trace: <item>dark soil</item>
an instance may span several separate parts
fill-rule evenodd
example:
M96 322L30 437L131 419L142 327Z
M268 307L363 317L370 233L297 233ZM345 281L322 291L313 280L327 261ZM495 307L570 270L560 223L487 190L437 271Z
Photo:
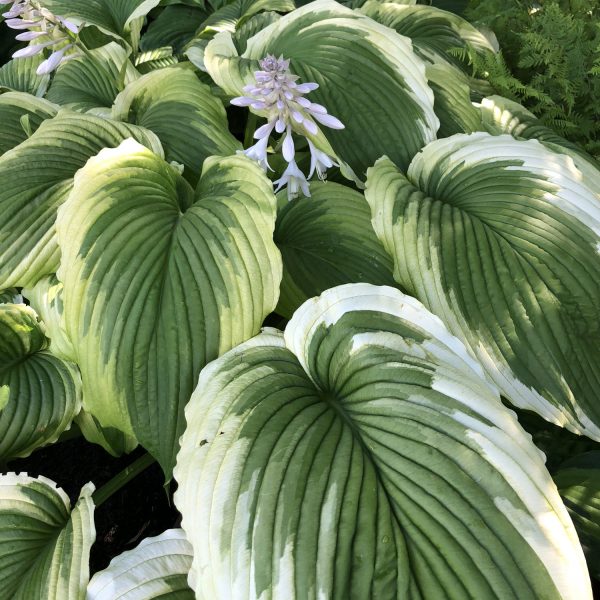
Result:
M173 483L168 493L163 487L164 479L160 467L156 462L95 509L96 540L91 550L90 566L91 574L106 567L113 557L136 546L143 538L157 535L170 528L179 527L181 517L172 502ZM6 471L25 472L32 476L42 475L54 481L69 495L72 505L77 501L81 487L90 480L98 489L145 452L140 448L128 455L118 458L112 457L99 446L86 442L84 438L80 437L37 450L29 457L8 462Z

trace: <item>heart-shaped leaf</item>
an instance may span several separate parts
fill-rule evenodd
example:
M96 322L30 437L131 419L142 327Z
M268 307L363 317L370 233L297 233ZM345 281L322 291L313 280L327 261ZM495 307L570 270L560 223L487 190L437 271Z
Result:
M476 27L458 15L438 7L419 4L411 5L400 2L380 2L376 0L370 0L361 7L361 12L386 26L411 39L415 52L425 61L434 63L441 61L464 69L468 64L461 60L456 51L468 47L479 52L493 52L497 49Z
M271 184L257 164L241 156L207 158L196 194L182 176L165 161L131 139L118 148L104 150L77 173L72 194L60 210L57 228L63 256L58 277L64 284L65 324L76 353L83 379L85 407L105 426L114 427L137 438L160 462L169 477L183 428L183 409L193 391L200 369L209 361L257 333L265 316L271 312L277 303L282 261L272 238L277 207Z
M179 485L175 497L194 556L190 580L201 598L371 598L397 600L408 598L591 600L591 588L584 557L572 524L539 452L459 341L416 300L392 288L355 284L333 288L302 306L288 324L284 336L271 329L207 365L186 411L187 424L174 475Z

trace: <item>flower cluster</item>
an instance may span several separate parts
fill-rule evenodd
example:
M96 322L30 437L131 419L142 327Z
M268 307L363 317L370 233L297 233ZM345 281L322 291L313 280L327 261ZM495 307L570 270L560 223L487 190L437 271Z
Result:
M324 179L328 168L337 165L330 156L316 148L307 136L317 134L318 130L317 122L327 127L335 129L343 129L344 125L335 117L327 113L326 107L312 102L303 96L319 87L316 83L298 83L298 76L291 74L289 70L290 61L270 55L259 62L261 70L254 73L255 83L244 87L245 96L231 99L232 104L267 112L267 123L255 130L254 137L258 142L243 152L250 158L257 161L264 170L271 169L268 162L267 153L269 138L273 132L283 134L281 146L284 159L289 163L281 178L274 182L277 186L276 191L287 185L289 199L296 197L300 191L306 196L310 196L308 180L315 172L320 179ZM293 132L307 137L311 160L310 170L307 178L295 162L295 147L293 137Z
M22 58L39 54L47 48L57 47L46 60L41 63L37 70L38 76L52 72L64 61L74 57L74 55L65 56L66 52L74 47L80 28L66 19L56 15L32 0L0 0L0 5L13 4L8 12L3 13L6 25L14 30L28 30L15 36L18 41L36 42L12 54L14 58Z

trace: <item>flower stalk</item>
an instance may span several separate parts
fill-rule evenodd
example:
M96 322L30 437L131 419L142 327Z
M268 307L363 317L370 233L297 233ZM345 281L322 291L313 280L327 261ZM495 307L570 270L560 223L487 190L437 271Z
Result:
M254 72L255 82L242 88L246 95L231 99L231 104L267 112L267 122L256 129L252 137L259 141L242 152L247 156L258 163L265 171L272 170L268 161L269 138L275 134L283 134L280 140L282 154L288 166L280 178L273 183L277 186L275 192L287 185L289 201L301 193L306 196L310 196L308 180L315 172L320 179L325 179L327 169L333 166L338 166L330 156L316 148L309 138L319 133L319 125L334 129L343 129L344 126L339 119L329 114L324 106L310 101L304 96L319 87L317 83L311 82L298 83L299 76L289 73L290 60L268 55L259 62L261 70ZM308 179L299 168L295 160L296 147L294 141L294 134L304 136L307 140L312 161Z
M108 482L93 493L94 506L98 507L123 487L130 481L136 477L157 461L149 454L145 453L116 475Z

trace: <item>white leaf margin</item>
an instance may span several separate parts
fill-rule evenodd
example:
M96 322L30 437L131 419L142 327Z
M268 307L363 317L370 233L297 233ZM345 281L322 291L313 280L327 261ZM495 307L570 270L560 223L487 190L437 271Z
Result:
M174 590L165 579L166 576L179 575L187 577L192 563L192 548L182 529L170 529L157 536L146 538L135 548L113 558L107 568L95 574L90 581L87 589L86 600L146 600L160 596Z

